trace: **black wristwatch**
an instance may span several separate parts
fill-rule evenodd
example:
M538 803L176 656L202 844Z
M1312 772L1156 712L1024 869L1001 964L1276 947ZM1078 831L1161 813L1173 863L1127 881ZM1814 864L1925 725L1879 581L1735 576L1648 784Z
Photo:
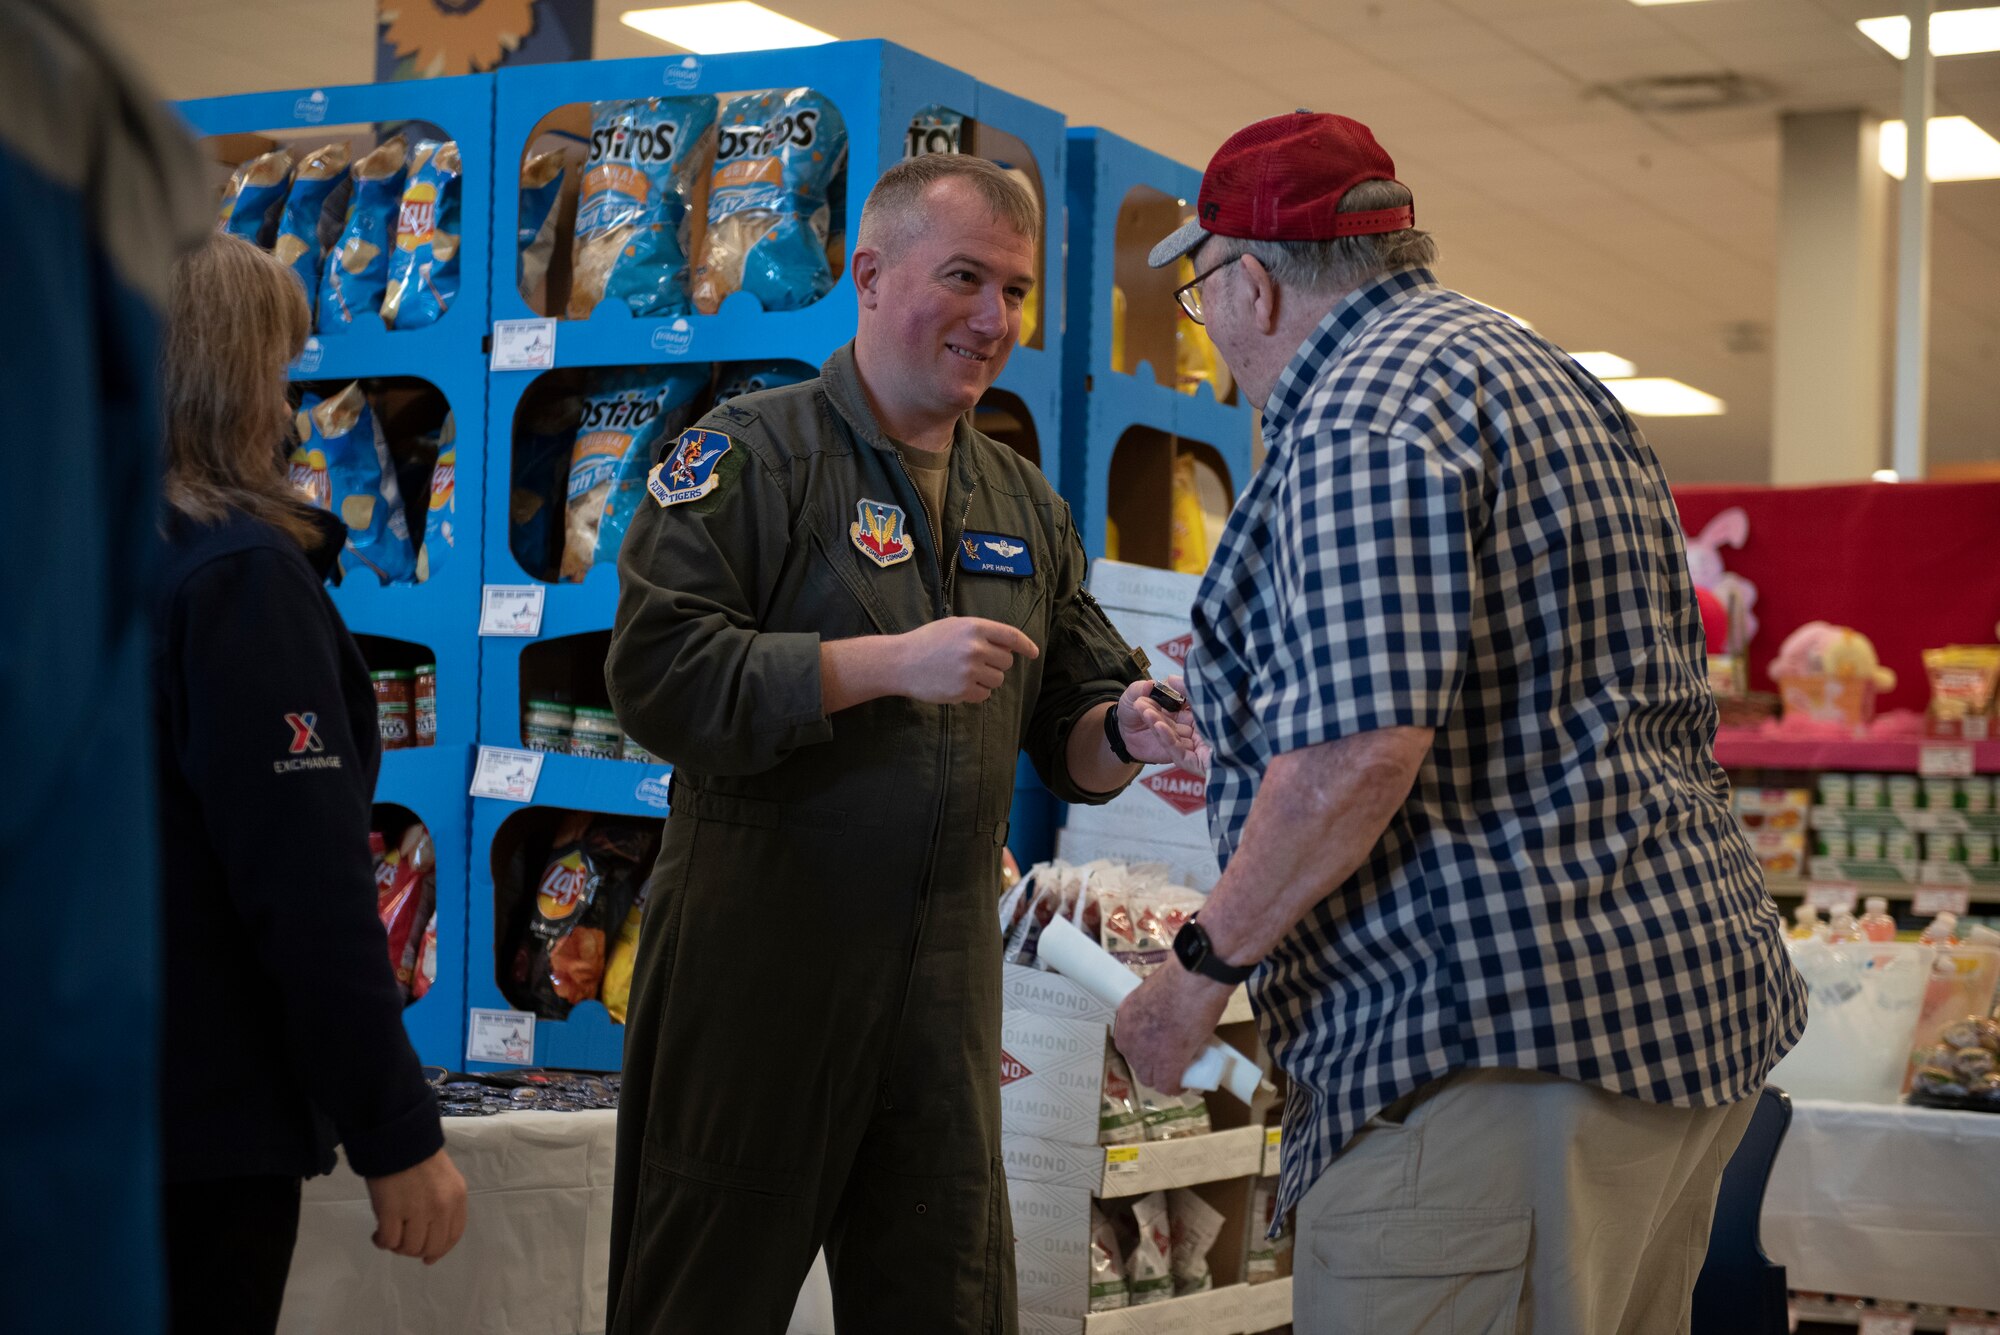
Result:
M1104 725L1107 741L1113 753L1123 764L1138 764L1142 763L1130 752L1122 737L1118 721L1119 702L1114 700L1104 716Z
M1219 958L1205 929L1192 916L1178 932L1173 944L1174 953L1182 966L1189 971L1231 986L1243 983L1254 973L1256 966L1231 966Z

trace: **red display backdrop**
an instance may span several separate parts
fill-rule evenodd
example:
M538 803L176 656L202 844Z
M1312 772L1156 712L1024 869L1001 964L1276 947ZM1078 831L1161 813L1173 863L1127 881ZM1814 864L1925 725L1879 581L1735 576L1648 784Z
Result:
M1896 689L1878 701L1878 708L1924 710L1930 699L1921 650L1950 643L1992 644L2000 616L2000 482L1878 483L1802 488L1691 486L1673 489L1685 530L1697 534L1715 515L1735 505L1748 515L1748 538L1742 549L1725 549L1726 566L1756 585L1759 629L1749 648L1752 689L1775 690L1766 670L1788 633L1809 620L1850 626L1871 638L1884 665L1898 673Z

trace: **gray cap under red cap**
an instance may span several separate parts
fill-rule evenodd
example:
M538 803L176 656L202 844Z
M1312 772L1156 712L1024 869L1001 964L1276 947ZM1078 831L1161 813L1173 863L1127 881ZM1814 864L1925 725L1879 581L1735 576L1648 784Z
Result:
M1211 235L1272 241L1314 240L1397 231L1415 226L1412 206L1339 214L1337 203L1354 186L1369 180L1394 180L1394 164L1367 126L1341 115L1301 111L1253 123L1231 136L1213 155L1201 180L1196 216L1151 249L1149 266L1161 268L1189 254Z

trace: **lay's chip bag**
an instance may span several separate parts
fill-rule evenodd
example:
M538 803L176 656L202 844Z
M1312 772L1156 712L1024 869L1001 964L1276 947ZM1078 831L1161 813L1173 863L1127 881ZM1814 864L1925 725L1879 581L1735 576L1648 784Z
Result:
M757 298L765 310L790 310L812 303L831 289L835 280L826 253L830 212L828 197L835 174L844 161L847 137L839 111L819 92L804 88L729 97L723 109L709 200L704 253L694 279L693 302L702 313L713 314L729 294L741 288Z
M634 439L621 458L610 490L605 499L595 541L594 563L615 565L627 530L647 492L647 482L660 442L676 436L693 422L695 401L708 388L709 374L707 366L676 366L665 368L658 396L659 414L644 439Z
M285 202L293 161L287 150L274 149L244 163L235 169L220 203L217 226L222 230L263 247L270 247L278 225L278 217Z
M716 112L715 97L682 97L594 103L591 145L578 205L573 282L568 309L569 319L587 319L602 299L622 300L635 316L661 316L687 313L688 216L699 171L709 149Z
M331 486L323 441L316 440L310 412L320 401L317 397L308 395L296 415L296 442L289 456L288 467L288 480L295 490L312 505L323 510L331 510Z
M455 420L448 411L436 437L437 455L432 471L422 544L416 555L415 578L420 582L427 580L442 563L455 543Z
M415 566L410 534L393 463L359 381L330 397L320 401L309 396L303 405L309 436L302 446L309 460L316 449L325 459L329 507L348 527L349 535L339 563L343 576L362 566L375 574L382 584L411 580Z
M690 401L700 388L683 390L686 380L705 377L705 371L684 367L603 372L586 398L571 454L565 505L565 531L559 579L573 583L583 580L596 560L599 532L612 491L632 454L646 460L639 466L640 488L665 425L662 417L668 396L685 394L682 403Z
M290 267L303 284L309 310L316 307L323 261L321 222L328 198L348 178L350 151L345 143L334 143L310 153L299 164L285 202L273 248L275 256Z
M453 141L422 140L415 146L396 224L394 248L389 258L388 285L381 302L381 316L387 327L406 329L433 325L450 305L459 288L460 208L461 165L458 145Z
M406 176L407 144L401 136L390 139L360 159L352 168L353 191L339 242L327 257L319 303L318 324L321 334L345 333L363 313L378 313L389 276L389 250L394 245L395 225Z

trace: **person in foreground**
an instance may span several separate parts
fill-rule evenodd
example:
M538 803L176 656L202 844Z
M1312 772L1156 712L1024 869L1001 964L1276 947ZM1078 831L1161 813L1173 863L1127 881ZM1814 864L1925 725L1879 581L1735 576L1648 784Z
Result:
M1535 1331L1538 1335L1685 1331L1720 1179L1770 1069L1803 1031L1804 994L1711 748L1717 717L1706 683L1703 638L1674 503L1656 458L1614 397L1570 358L1513 320L1438 284L1408 191L1365 125L1304 111L1250 125L1225 143L1205 170L1196 217L1152 251L1154 267L1190 256L1197 278L1181 293L1263 415L1268 457L1234 511L1196 600L1188 682L1201 733L1212 745L1208 811L1224 872L1176 954L1122 1005L1114 1033L1140 1080L1169 1091L1221 1013L1233 981L1248 977L1266 1041L1289 1079L1278 1210L1296 1209L1295 1324L1301 1332Z
M614 1202L609 1331L782 1333L817 1250L824 1246L842 1335L1012 1331L1015 1327L1011 1229L999 1149L1000 946L994 900L1020 751L1067 801L1108 801L1148 762L1176 760L1193 739L1151 701L1144 667L1083 590L1084 556L1069 510L1033 465L972 428L968 416L1009 358L1035 271L1040 220L1034 198L1002 170L973 156L928 155L891 167L870 192L851 262L860 307L856 337L805 384L732 398L669 446L620 554L621 590L605 680L624 729L675 768L662 852L649 889L627 1027Z
M368 1187L379 1247L432 1264L451 1250L466 1227L466 1186L446 1153L437 1105L406 1036L385 933L377 916L368 842L379 743L367 667L321 582L344 543L345 526L293 493L282 468L291 419L284 368L302 351L310 323L303 292L287 266L247 242L219 232L178 261L171 276L161 382L166 444L162 526L168 548L157 586L153 638L164 933L163 1157L168 1298L175 1335L274 1331L297 1232L302 1178L332 1171L336 1140Z

